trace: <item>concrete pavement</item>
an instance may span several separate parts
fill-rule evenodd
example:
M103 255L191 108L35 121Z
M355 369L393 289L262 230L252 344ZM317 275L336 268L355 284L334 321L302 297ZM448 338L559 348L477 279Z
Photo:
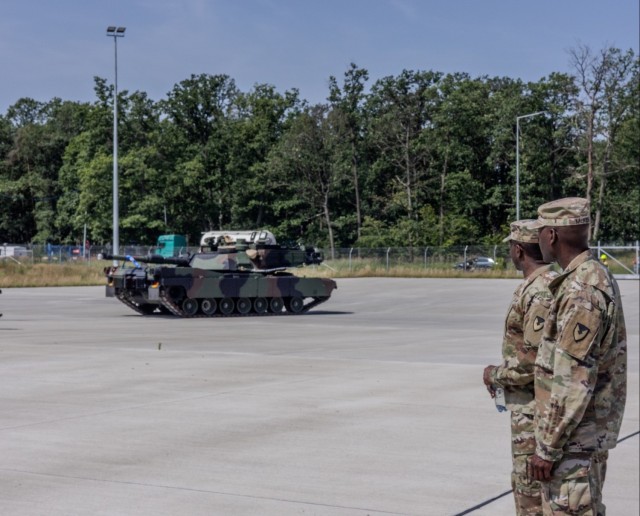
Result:
M330 515L387 514L458 515L509 490L509 416L497 413L481 382L482 367L499 360L503 319L517 280L379 278L338 280L339 287L330 301L302 316L196 319L138 315L115 300L105 298L103 287L5 289L0 299L0 467L0 515ZM610 515L640 514L638 489L638 437L636 433L611 452L604 496ZM639 430L639 378L638 281L620 281L629 335L629 396L621 438ZM511 494L467 514L499 516L514 514Z

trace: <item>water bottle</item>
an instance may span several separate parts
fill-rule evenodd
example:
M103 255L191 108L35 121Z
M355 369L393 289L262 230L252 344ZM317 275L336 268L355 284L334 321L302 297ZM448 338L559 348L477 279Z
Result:
M503 412L507 410L506 405L504 390L502 387L495 387L495 395L494 399L496 407L499 412Z

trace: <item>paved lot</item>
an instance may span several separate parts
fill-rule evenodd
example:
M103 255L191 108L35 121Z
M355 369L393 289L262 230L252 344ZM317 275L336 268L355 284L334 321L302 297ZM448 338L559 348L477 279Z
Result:
M332 299L309 314L297 316L188 320L162 316L142 317L104 295L103 288L5 289L0 298L0 459L0 515L333 515L384 514L455 515L509 490L508 415L497 413L480 380L484 365L498 361L503 318L517 280L442 279L342 279ZM639 515L638 434L622 442L611 454L604 498L612 515ZM638 281L621 281L629 334L629 398L621 437L639 431ZM470 513L474 515L513 515L511 494Z

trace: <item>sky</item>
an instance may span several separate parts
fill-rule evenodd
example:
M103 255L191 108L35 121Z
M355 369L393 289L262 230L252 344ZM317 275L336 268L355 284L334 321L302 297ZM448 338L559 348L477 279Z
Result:
M568 50L585 44L596 52L610 45L639 54L639 0L101 0L1 0L0 29L0 115L19 99L28 96L44 103L56 97L66 100L92 102L96 100L93 88L95 75L114 83L115 52L113 38L106 37L106 26L126 26L125 38L118 38L118 90L142 91L155 101L165 98L175 85L195 74L227 74L243 92L257 84L270 83L280 92L297 88L301 97L312 103L326 102L329 76L337 77L339 85L351 62L369 71L368 88L379 78L398 75L404 70L432 70L446 73L465 72L472 76L502 76L536 82L554 72L572 72Z

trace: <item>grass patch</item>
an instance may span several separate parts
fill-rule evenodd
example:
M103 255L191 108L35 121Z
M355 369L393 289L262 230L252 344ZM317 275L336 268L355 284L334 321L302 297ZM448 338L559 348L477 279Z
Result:
M435 265L427 267L416 265L398 265L390 266L388 270L385 265L377 263L359 264L350 268L346 265L332 262L329 266L324 265L300 268L294 271L296 275L308 277L347 278L370 277L439 278L519 278L522 274L514 269L497 269L491 270L465 271L453 269L451 265Z
M19 287L43 287L66 286L89 286L106 284L103 269L107 262L94 262L90 264L73 262L62 264L35 264L25 263L19 264L12 261L2 260L0 264L0 288Z

